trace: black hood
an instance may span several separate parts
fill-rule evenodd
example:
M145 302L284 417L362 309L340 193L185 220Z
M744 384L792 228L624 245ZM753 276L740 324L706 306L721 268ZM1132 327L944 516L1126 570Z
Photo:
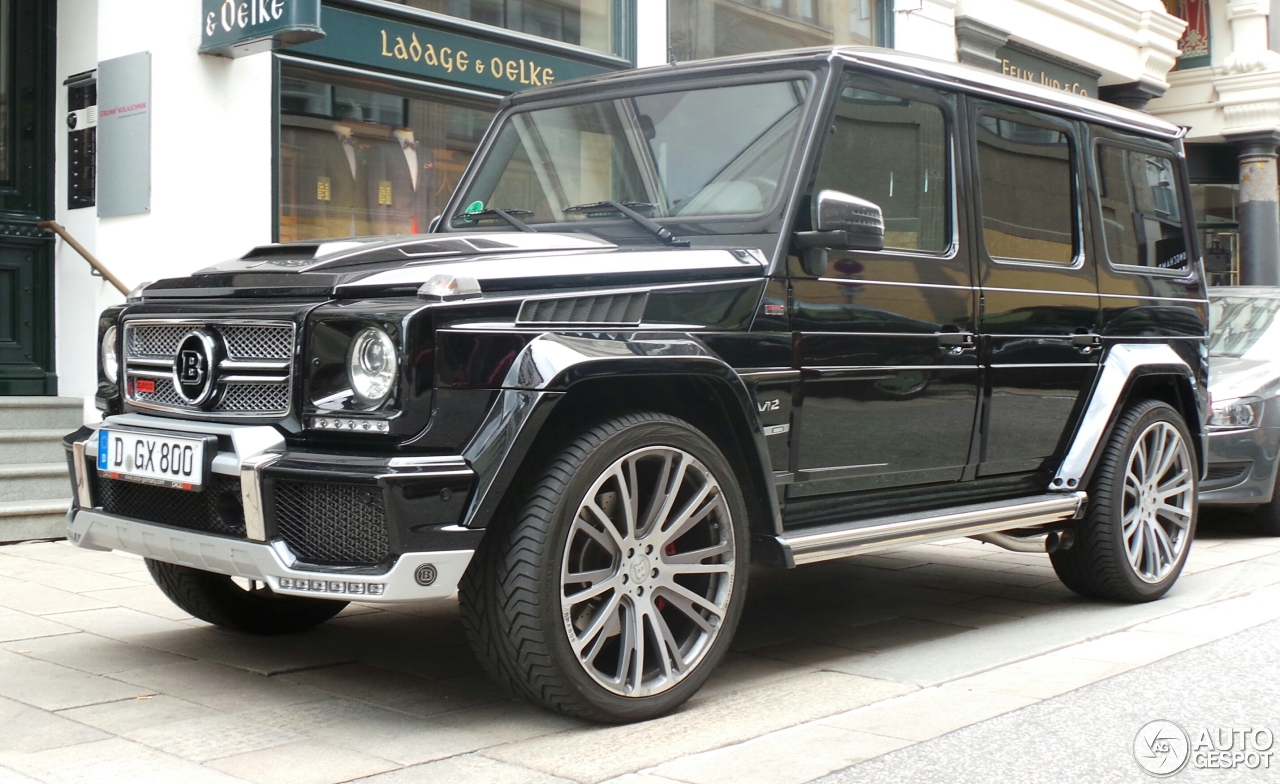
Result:
M160 280L145 287L143 298L326 296L345 297L412 294L431 277L440 273L475 278L484 292L552 287L576 287L763 276L768 260L757 250L665 248L622 249L611 243L583 234L505 232L501 233L427 235L285 243L258 247L238 259L199 270L189 277Z

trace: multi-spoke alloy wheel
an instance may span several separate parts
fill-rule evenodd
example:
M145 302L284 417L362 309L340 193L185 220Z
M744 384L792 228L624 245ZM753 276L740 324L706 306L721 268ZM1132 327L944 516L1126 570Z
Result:
M636 450L615 461L590 487L571 524L560 570L561 606L564 626L579 663L596 682L615 694L631 697L651 695L672 688L698 664L720 632L733 589L735 549L732 521L719 484L711 472L689 453L676 448L657 446Z
M1066 586L1084 595L1121 601L1149 601L1160 597L1172 587L1184 565L1194 534L1197 506L1198 468L1183 417L1172 407L1160 401L1147 400L1131 406L1119 416L1104 447L1088 487L1088 504L1082 518L1074 522L1074 545L1050 553L1054 568Z
M1149 425L1138 438L1130 454L1124 480L1123 531L1127 556L1137 576L1146 583L1159 583L1176 567L1187 544L1194 511L1193 463L1182 435L1171 423L1160 421Z
M539 471L525 479L516 505L486 535L459 588L463 624L477 657L494 678L530 700L557 711L598 721L620 722L650 719L676 708L697 691L726 652L742 610L748 574L749 538L746 506L731 464L708 437L685 421L652 411L618 415L584 428L568 442L546 449L536 460Z

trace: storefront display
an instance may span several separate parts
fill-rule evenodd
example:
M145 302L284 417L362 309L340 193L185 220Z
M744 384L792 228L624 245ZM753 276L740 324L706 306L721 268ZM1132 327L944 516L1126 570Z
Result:
M492 105L455 99L415 97L332 82L306 72L287 70L281 77L279 208L279 235L280 241L425 232L459 179L493 113Z
M821 45L861 45L892 46L892 0L669 0L671 54L679 61Z

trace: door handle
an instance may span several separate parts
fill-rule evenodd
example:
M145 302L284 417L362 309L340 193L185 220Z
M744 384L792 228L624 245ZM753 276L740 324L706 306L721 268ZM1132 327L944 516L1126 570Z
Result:
M1072 345L1083 354L1091 354L1101 348L1102 344L1102 340L1101 335L1091 334L1076 334L1072 336Z
M946 354L957 356L976 349L976 339L974 333L962 332L947 332L938 335L939 346L946 350Z

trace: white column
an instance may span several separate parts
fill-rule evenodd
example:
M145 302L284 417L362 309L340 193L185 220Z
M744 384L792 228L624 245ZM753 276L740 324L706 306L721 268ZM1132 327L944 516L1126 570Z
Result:
M668 11L667 0L637 0L637 67L647 67L668 63Z
M894 0L894 49L953 61L957 61L957 47L955 33L956 0Z

